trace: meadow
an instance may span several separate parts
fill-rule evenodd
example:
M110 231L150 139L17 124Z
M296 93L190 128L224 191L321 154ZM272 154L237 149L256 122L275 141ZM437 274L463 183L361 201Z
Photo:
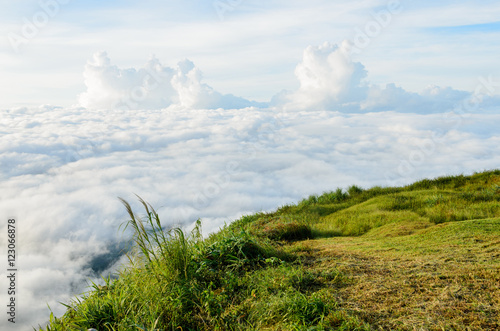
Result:
M282 206L275 211L244 216L208 236L203 237L201 220L190 233L178 228L164 229L154 207L139 198L144 208L141 213L135 212L127 201L121 200L131 218L123 225L134 231L134 247L128 254L130 262L115 277L104 279L104 284L94 284L93 290L66 303L67 311L62 317L50 316L50 323L39 330L188 330L500 330L500 169L473 174L425 179L403 187L374 187L367 189L354 186L308 197L295 204Z

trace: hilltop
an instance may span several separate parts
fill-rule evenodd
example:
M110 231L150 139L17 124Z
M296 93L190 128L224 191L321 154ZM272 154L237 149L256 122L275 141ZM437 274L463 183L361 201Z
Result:
M190 234L176 228L164 232L155 209L142 200L146 216L139 216L123 201L130 215L128 225L135 231L136 250L130 253L131 264L123 269L116 280L108 278L105 285L95 285L94 290L68 304L66 313L60 319L52 315L46 330L179 330L368 330L385 329L408 330L492 330L500 327L500 169L467 176L461 175L422 180L404 187L376 187L365 189L355 186L308 197L296 204L283 206L273 212L247 215L205 238L201 235L201 221Z

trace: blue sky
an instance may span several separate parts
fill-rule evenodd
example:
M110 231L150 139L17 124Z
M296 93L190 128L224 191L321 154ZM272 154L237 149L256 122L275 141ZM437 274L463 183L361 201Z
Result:
M96 51L107 51L113 63L122 68L141 67L153 54L165 65L172 66L185 58L191 59L203 73L205 81L216 90L259 101L268 101L281 90L298 88L293 71L301 59L303 50L309 45L316 46L326 42L339 44L345 39L353 39L358 31L374 20L373 14L388 8L390 1L270 1L264 2L249 0L183 1L95 1L42 0L17 2L1 1L0 46L0 107L47 104L66 106L74 104L85 88L82 75L85 64ZM479 75L500 74L495 54L500 54L500 31L499 27L500 5L497 1L484 1L479 4L473 1L425 1L413 2L401 0L401 13L391 16L391 22L354 58L366 66L369 81L378 84L394 83L410 91L419 92L430 84L472 91ZM21 44L18 52L14 51L9 38L13 33L21 37L26 21L31 22L44 10L39 3L55 3L60 7L57 13L41 26L36 36Z
M454 26L436 27L432 27L428 29L432 32L441 33L444 35L460 34L485 33L496 33L500 32L500 21L492 22L479 24L465 25Z

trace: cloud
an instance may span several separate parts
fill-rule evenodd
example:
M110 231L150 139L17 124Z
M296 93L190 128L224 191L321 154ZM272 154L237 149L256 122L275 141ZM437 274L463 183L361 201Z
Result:
M383 88L378 86L371 85L366 100L360 100L360 109L366 111L385 111L389 110L410 113L442 113L452 111L464 100L472 94L468 92L455 90L449 87L444 88L436 86L429 86L420 93L415 93L406 91L392 83L387 85Z
M287 111L310 110L326 110L339 111L347 113L391 111L426 114L435 113L442 113L459 110L467 102L472 103L477 110L480 106L491 107L495 99L495 91L499 86L498 82L486 82L484 77L478 81L478 87L474 93L454 89L450 87L429 86L419 93L407 91L393 83L387 83L384 87L370 83L366 80L367 72L364 65L352 60L352 43L345 41L339 46L328 42L316 47L310 46L305 49L302 60L296 67L295 75L301 87L294 91L283 91L273 97L271 104Z
M364 67L361 63L352 61L350 55L348 42L346 41L340 47L327 42L322 45L317 47L309 46L304 50L302 62L298 64L295 70L295 75L300 83L300 87L297 91L290 93L285 92L274 98L273 104L285 103L285 108L308 109L322 109L336 107L345 107L351 102L360 100L366 98L367 88L362 82L367 73Z
M186 108L244 108L261 104L228 94L224 95L216 91L206 84L202 83L202 73L192 62L186 59L178 63L175 68L165 67L155 58L150 59L143 68L137 69L133 68L121 69L112 64L106 52L99 52L94 55L92 60L85 65L84 77L87 90L79 96L79 103L86 108L111 109L159 109L174 105Z
M179 107L185 109L240 109L248 107L266 108L270 105L286 111L317 110L327 110L348 113L362 113L388 111L428 114L455 111L464 112L460 109L467 103L474 104L473 108L494 108L500 104L497 91L499 83L489 78L480 78L475 92L460 91L452 88L430 85L419 93L407 91L393 83L387 83L383 86L372 84L367 80L367 69L363 64L352 59L352 44L347 40L338 45L326 42L319 46L309 46L304 50L301 62L297 65L294 72L299 85L295 91L285 90L275 95L269 103L259 103L229 94L221 94L205 83L200 69L187 59L181 61L173 68L163 66L158 59L153 57L141 68L121 69L113 65L105 52L96 53L91 61L85 66L84 77L87 90L79 96L79 102L83 107L98 109L160 109L170 107Z

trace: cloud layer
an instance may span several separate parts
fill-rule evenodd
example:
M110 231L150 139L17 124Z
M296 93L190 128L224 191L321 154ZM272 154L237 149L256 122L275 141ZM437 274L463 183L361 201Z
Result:
M500 160L499 114L477 112L468 114L409 114L394 112L351 114L329 111L307 111L287 112L280 110L252 108L229 110L187 109L171 107L167 110L93 110L77 108L42 107L38 109L21 108L3 111L0 116L0 131L4 134L0 143L0 218L14 217L18 220L20 281L19 302L19 325L43 323L49 315L46 302L59 316L64 310L59 301L67 302L70 295L82 292L88 279L112 264L112 257L120 248L119 242L128 238L117 229L128 218L116 197L126 198L141 213L133 193L139 194L157 208L165 225L178 224L188 226L199 217L203 219L205 234L246 213L273 209L311 194L355 184L367 187L374 185L401 185L420 178L497 168ZM5 236L1 235L0 244L5 246ZM7 233L4 222L0 232ZM4 303L6 298L3 292L0 298Z

